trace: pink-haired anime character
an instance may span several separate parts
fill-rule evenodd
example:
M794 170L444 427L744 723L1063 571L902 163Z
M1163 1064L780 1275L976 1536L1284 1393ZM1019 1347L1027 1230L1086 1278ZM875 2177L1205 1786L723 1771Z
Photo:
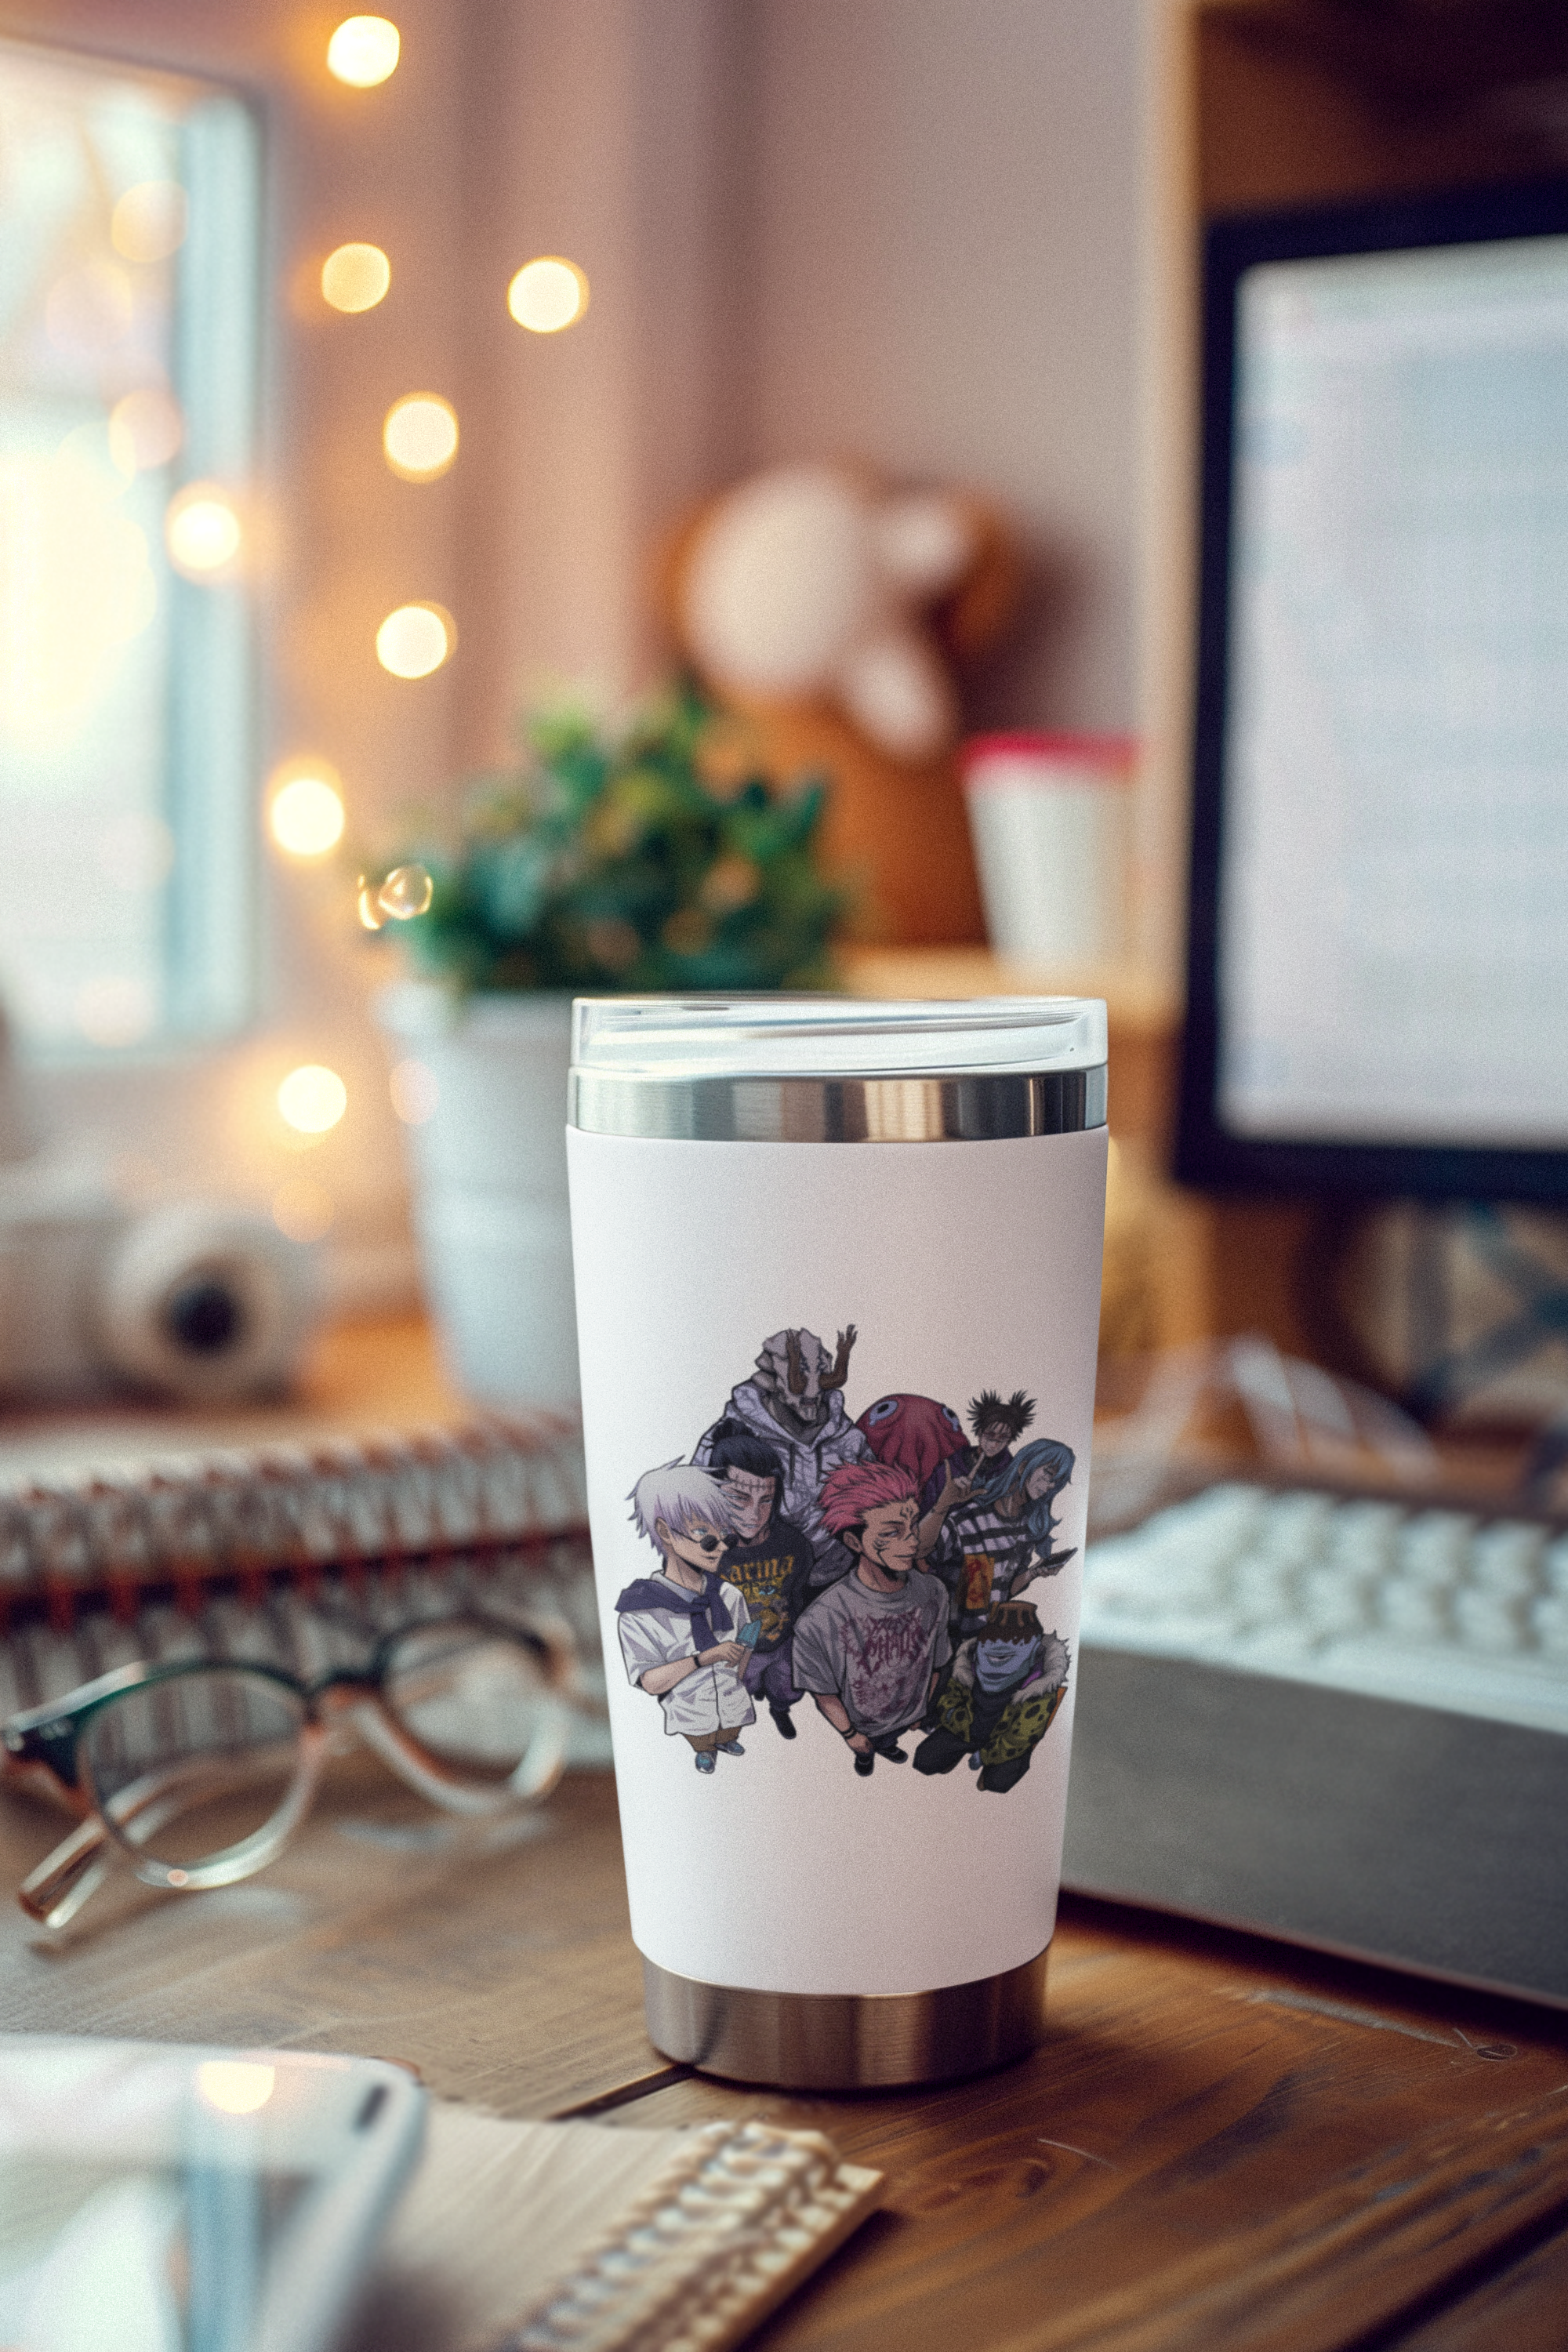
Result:
M836 1468L824 1484L820 1499L824 1527L855 1557L855 1569L820 1594L801 1614L795 1632L793 1672L796 1685L812 1695L820 1712L853 1749L857 1775L870 1777L877 1755L897 1764L908 1759L897 1739L924 1717L949 1651L946 1586L916 1564L919 1532L918 1486L910 1472L895 1464L857 1463Z

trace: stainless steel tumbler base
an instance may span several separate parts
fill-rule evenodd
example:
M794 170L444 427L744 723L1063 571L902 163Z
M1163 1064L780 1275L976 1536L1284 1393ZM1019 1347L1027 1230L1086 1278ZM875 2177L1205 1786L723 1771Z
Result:
M647 2026L656 2048L668 2058L718 2075L788 2089L847 2091L934 2083L981 2072L1020 2058L1044 2039L1047 1950L1010 1971L926 1992L884 1996L792 1994L720 1987L687 1979L643 1959Z

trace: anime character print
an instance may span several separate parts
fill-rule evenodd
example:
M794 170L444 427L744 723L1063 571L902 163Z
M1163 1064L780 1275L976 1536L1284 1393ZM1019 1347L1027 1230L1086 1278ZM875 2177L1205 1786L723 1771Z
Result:
M784 1328L763 1340L752 1377L735 1385L724 1413L700 1438L692 1459L707 1465L723 1423L738 1423L779 1454L784 1476L782 1504L788 1519L805 1532L819 1563L818 1581L827 1581L852 1565L824 1527L819 1497L826 1477L843 1464L871 1459L871 1450L862 1432L847 1420L842 1393L858 1333L853 1324L838 1333L832 1358L819 1337L803 1327Z
M961 1422L952 1408L931 1398L905 1392L885 1394L858 1418L857 1424L879 1462L891 1462L912 1472L918 1483L921 1515L931 1507L943 1489L943 1464L952 1460L956 1475L968 1470L971 1452Z
M918 1492L913 1474L894 1465L848 1464L831 1474L823 1489L824 1522L855 1557L855 1569L811 1601L795 1630L793 1669L801 1686L811 1693L821 1714L853 1750L855 1773L869 1778L878 1756L898 1765L908 1759L898 1739L921 1721L934 1694L938 1674L949 1656L947 1595L942 1583L917 1566Z
M934 1727L914 1752L915 1769L924 1774L946 1774L965 1759L982 1791L1005 1794L1023 1777L1064 1696L1069 1659L1067 1646L1055 1633L1046 1633L1032 1602L1008 1600L993 1610L978 1634L959 1647L952 1671L934 1706Z
M1075 1551L1053 1549L1054 1499L1073 1475L1073 1450L1058 1441L1042 1438L1022 1447L1004 1467L971 1479L950 1477L940 1497L921 1526L921 1551L949 1588L955 1634L973 1633L1000 1601L1017 1597L1036 1579L1058 1573Z
M968 1418L974 1443L964 1449L964 1458L954 1462L954 1474L973 1476L981 1471L990 1476L1012 1465L1015 1447L1034 1420L1037 1403L1019 1388L1005 1401L995 1391L984 1390L969 1402Z
M682 1735L693 1748L699 1773L714 1773L716 1753L740 1759L745 1751L735 1733L755 1720L755 1710L742 1676L752 1645L745 1638L752 1624L742 1593L715 1569L735 1529L735 1507L722 1483L708 1471L676 1461L644 1475L632 1492L632 1524L660 1555L660 1570L626 1586L616 1601L620 1646L629 1682L659 1700L668 1736Z
M1050 1437L1019 1444L1036 1416L1034 1399L984 1389L967 1406L972 1444L954 1408L912 1390L887 1391L851 1422L843 1397L858 1333L852 1323L837 1333L834 1353L805 1326L785 1327L763 1341L752 1377L739 1383L692 1453L641 1475L630 1495L632 1528L657 1554L658 1567L626 1585L616 1603L620 1648L629 1683L659 1704L666 1735L688 1742L700 1775L715 1775L719 1755L741 1758L761 1699L784 1740L834 1736L848 1748L857 1778L913 1759L920 1775L946 1775L966 1761L979 1792L1005 1794L1023 1778L1068 1686L1068 1649L1022 1595L1075 1556L1054 1548L1055 1502L1075 1472L1073 1449Z
M797 1737L790 1711L800 1695L791 1676L790 1643L795 1620L811 1597L814 1552L808 1538L783 1513L784 1470L778 1452L741 1423L723 1421L713 1433L708 1465L723 1482L734 1513L731 1538L718 1571L741 1593L758 1629L754 1649L742 1672L749 1691L766 1699L775 1729L788 1740Z

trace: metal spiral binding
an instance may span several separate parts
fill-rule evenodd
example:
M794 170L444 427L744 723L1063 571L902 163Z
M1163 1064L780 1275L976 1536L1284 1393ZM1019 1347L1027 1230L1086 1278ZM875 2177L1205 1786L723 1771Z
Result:
M435 1428L321 1444L164 1456L131 1470L106 1466L0 1490L0 1717L40 1704L122 1664L191 1656L271 1661L310 1679L354 1662L384 1631L465 1607L537 1615L544 1608L571 1627L590 1692L603 1687L579 1440L568 1423L493 1417L456 1431Z

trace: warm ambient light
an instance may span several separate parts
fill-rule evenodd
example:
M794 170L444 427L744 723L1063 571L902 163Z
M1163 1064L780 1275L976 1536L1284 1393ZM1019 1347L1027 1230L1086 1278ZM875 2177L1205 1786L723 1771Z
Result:
M342 313L355 314L373 309L385 297L391 283L391 266L384 250L370 243L350 243L337 248L327 257L321 270L321 291L328 304Z
M178 403L168 392L157 387L142 387L126 394L115 404L107 422L110 460L128 479L133 473L157 470L176 456L184 437L184 420Z
M46 298L44 312L46 332L57 350L76 360L100 358L122 343L132 330L134 300L130 276L114 262L90 257L55 280Z
M276 845L290 856L308 858L321 856L334 847L342 837L345 824L345 810L336 773L325 762L292 763L276 772L268 812L268 826Z
M441 606L427 603L405 604L388 614L378 628L375 643L377 657L385 669L402 678L416 679L426 677L441 667L456 646L456 630L450 615Z
M363 15L348 17L336 27L328 45L327 62L330 72L342 82L355 89L373 89L387 80L398 66L401 38L396 25L379 16Z
M560 331L582 318L589 304L588 278L574 264L558 257L542 257L530 261L512 278L508 291L508 308L516 322L531 331L543 334Z
M168 257L184 242L187 227L187 203L184 190L174 181L149 181L137 184L123 194L114 206L110 222L110 239L116 252L132 263L150 264Z
M226 2115L242 2116L256 2113L270 2100L276 2084L276 2069L270 2065L253 2062L217 2060L200 2063L195 2076L198 2094L207 2105Z
M434 1117L439 1102L439 1086L435 1073L426 1063L416 1057L408 1057L396 1064L390 1074L389 1088L395 1114L405 1125L423 1125Z
M321 1065L306 1065L296 1068L280 1082L277 1096L278 1108L285 1122L301 1135L314 1136L326 1133L342 1118L347 1107L347 1090L342 1078L332 1070Z
M321 1239L332 1225L335 1216L335 1202L328 1189L306 1176L286 1181L274 1194L271 1204L272 1223L286 1238L307 1246Z
M446 472L455 458L459 442L457 415L447 401L434 394L416 394L399 399L388 412L384 424L384 453L392 470L405 479L429 482Z
M188 484L169 502L164 520L165 544L173 563L187 576L205 580L223 571L237 554L243 535L239 518L227 493L211 481Z

